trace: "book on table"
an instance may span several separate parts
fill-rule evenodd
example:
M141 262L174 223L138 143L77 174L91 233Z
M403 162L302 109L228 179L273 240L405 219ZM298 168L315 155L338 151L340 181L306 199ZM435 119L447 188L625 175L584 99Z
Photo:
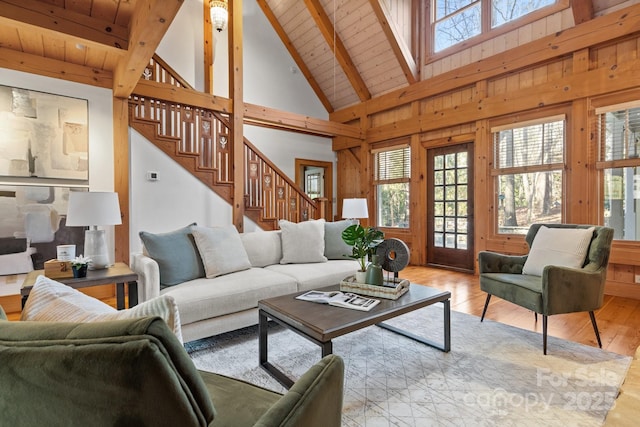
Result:
M380 300L365 297L356 294L337 291L324 292L312 290L296 297L296 299L319 303L325 303L333 306L365 311L369 311L378 304Z

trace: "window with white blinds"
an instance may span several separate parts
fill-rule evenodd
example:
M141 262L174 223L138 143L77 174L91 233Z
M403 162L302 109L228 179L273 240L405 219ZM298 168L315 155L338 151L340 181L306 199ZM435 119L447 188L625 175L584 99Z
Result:
M533 122L521 124L516 127L492 129L494 141L494 169L517 168L545 165L563 165L564 159L565 122L563 116L557 116L542 122Z
M640 103L627 103L609 107L596 109L599 156L599 161L612 161L616 160L640 158Z
M640 100L596 109L598 148L598 161L595 167L602 171L601 192L603 196L601 209L604 225L614 229L614 239L627 240L640 240Z
M565 156L565 115L549 117L492 128L494 155L493 167L490 174L495 177L496 193L496 220L498 233L513 234L526 234L530 225L537 222L556 223L562 222L562 208L564 204L563 183Z
M378 227L409 228L409 206L411 167L411 156L410 147L404 146L399 148L386 149L373 152L374 160L374 185L376 189L376 222Z
M410 147L403 147L403 148L374 152L375 160L374 182L378 183L382 181L389 182L408 182L411 176L410 163Z

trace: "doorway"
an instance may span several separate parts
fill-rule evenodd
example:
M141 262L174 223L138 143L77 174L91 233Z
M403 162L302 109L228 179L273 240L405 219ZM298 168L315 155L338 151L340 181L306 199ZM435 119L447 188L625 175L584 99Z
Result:
M474 272L474 248L473 177L473 143L466 143L453 146L435 148L427 150L427 171L428 175L427 196L427 265L442 267L469 272Z
M333 221L333 163L307 159L295 159L296 179L296 183L303 192L312 199L319 198L326 198L327 202L325 205L326 210L323 216L327 221Z

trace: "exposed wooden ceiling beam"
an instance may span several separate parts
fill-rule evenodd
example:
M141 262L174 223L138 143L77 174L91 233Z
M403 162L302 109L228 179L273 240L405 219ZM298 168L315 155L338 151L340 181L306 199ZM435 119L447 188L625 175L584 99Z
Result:
M347 125L288 112L258 105L246 103L244 105L244 122L251 124L284 130L288 130L312 135L332 137L337 136L344 136L361 139L363 138L363 134L359 126Z
M572 0L572 10L574 18L575 24L577 25L590 20L594 18L594 13L593 0Z
M307 66L283 28L280 24L275 15L265 0L256 0L274 29L289 52L300 70L303 74L325 108L329 113L333 112L333 107L325 94Z
M115 97L127 98L132 92L149 61L167 30L185 0L138 0L131 18L129 29L129 42L127 54L119 62L114 71L114 82L113 91Z
M140 79L133 92L134 94L146 97L164 100L189 105L221 112L230 113L232 110L232 101L227 98L212 95L189 88L175 86L143 79Z
M381 5L380 0L370 0L370 3L379 21L395 55L404 73L408 83L411 84L418 82L418 68L411 52L401 40L401 36L396 26L387 9Z
M90 47L99 47L124 56L128 43L128 29L110 22L94 18L39 1L31 0L0 0L0 24L30 31L36 28L46 36L48 35L59 38L62 33L65 38L72 42Z
M107 71L42 57L41 56L28 54L5 48L0 47L0 67L64 80L95 86L107 88L111 88L113 84L112 73Z
M319 0L305 0L305 3L319 30L336 56L337 60L360 99L362 102L371 99L371 95L367 87L340 38L334 32L334 27ZM334 44L334 37L335 39L335 47Z

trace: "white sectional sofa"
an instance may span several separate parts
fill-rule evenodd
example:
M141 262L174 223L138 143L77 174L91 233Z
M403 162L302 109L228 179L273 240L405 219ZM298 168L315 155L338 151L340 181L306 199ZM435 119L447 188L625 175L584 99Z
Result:
M177 303L181 324L183 338L186 342L257 324L257 302L261 299L338 284L344 278L355 273L358 267L357 262L347 256L351 250L341 239L341 231L353 222L348 221L328 222L317 220L296 224L281 220L281 231L260 231L238 234L233 226L216 228L200 227L194 224L173 232L160 234L139 233L145 248L143 253L131 254L131 267L138 275L139 302L163 294L171 295Z

